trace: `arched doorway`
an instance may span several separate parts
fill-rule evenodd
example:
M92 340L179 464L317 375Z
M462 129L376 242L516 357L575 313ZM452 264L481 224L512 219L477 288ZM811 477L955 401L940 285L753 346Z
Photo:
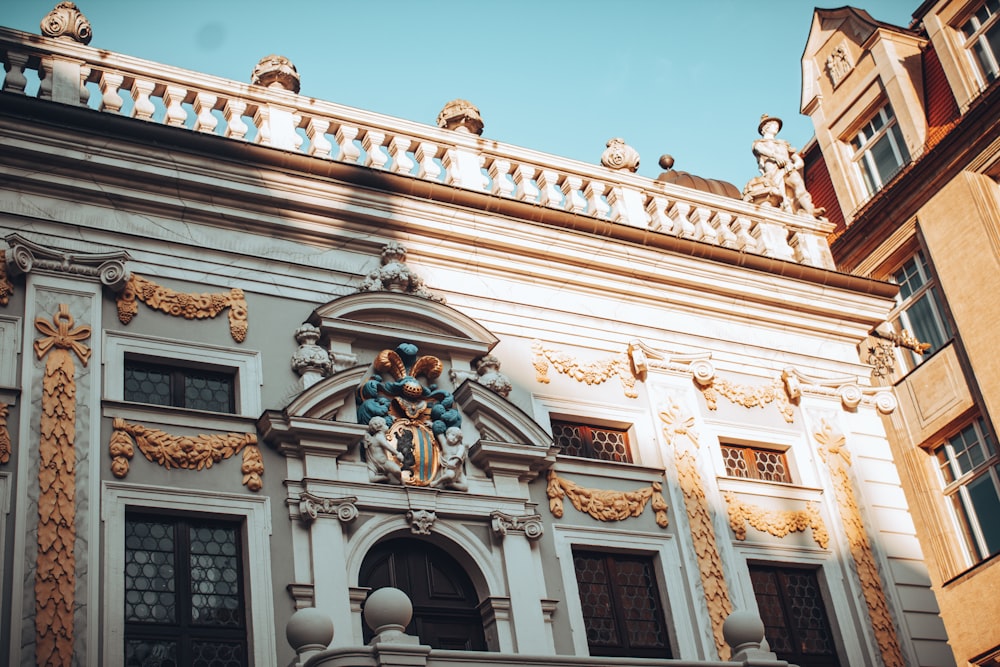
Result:
M487 650L478 596L469 576L458 562L441 548L424 541L407 538L396 538L377 544L365 557L359 573L359 585L376 589L388 586L399 588L409 596L413 605L413 618L405 632L419 637L421 642L434 648L456 650ZM372 631L364 623L364 639L366 643L372 638Z

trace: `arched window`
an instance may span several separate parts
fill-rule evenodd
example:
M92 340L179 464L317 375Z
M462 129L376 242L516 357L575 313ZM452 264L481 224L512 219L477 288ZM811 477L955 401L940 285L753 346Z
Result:
M359 576L359 585L376 589L388 586L399 588L409 596L413 605L413 618L405 632L419 637L421 642L434 648L457 650L487 650L477 594L468 575L455 559L443 550L427 542L406 538L387 540L375 546L364 559ZM364 639L366 643L372 638L372 631L364 624Z

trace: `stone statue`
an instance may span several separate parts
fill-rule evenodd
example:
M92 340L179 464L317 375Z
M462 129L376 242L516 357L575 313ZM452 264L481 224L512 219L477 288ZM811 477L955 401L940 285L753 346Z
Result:
M498 358L491 354L487 354L475 361L474 365L478 374L478 382L482 385L487 387L505 398L509 395L512 389L512 385L509 379L505 375L500 372L500 362Z
M461 491L468 491L468 485L465 477L464 464L468 449L464 443L461 428L453 426L438 435L438 441L440 446L439 473L433 485Z
M370 479L371 482L387 481L397 484L402 484L402 469L395 459L396 452L387 441L388 422L384 417L373 417L368 425L368 431L364 437L364 442Z
M775 137L782 127L781 119L763 114L758 129L762 138L754 141L752 145L753 154L757 158L760 176L750 180L744 189L743 200L767 206L776 206L789 213L804 213L813 217L819 217L826 213L824 209L814 207L811 196L806 189L801 170L804 165L802 158L789 142Z

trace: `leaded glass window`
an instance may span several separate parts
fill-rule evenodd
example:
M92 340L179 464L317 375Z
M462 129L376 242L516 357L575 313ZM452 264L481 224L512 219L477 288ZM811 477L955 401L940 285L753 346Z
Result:
M591 426L586 424L564 421L552 420L553 437L555 442L561 449L561 454L601 460L632 463L627 429Z
M722 453L727 475L731 476L775 482L791 483L792 481L785 452L769 449L735 445L722 445Z
M235 412L235 374L231 372L157 364L126 359L124 373L124 400L129 401L201 410L231 413Z

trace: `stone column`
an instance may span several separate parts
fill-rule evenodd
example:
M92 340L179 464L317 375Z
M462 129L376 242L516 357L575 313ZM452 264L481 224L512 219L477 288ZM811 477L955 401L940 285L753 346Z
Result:
M503 556L510 601L510 613L514 626L515 650L520 653L540 655L554 653L554 644L543 615L541 600L545 592L544 584L536 574L541 571L530 542L542 536L543 528L540 515L513 516L495 510L493 514L493 531L503 539Z

